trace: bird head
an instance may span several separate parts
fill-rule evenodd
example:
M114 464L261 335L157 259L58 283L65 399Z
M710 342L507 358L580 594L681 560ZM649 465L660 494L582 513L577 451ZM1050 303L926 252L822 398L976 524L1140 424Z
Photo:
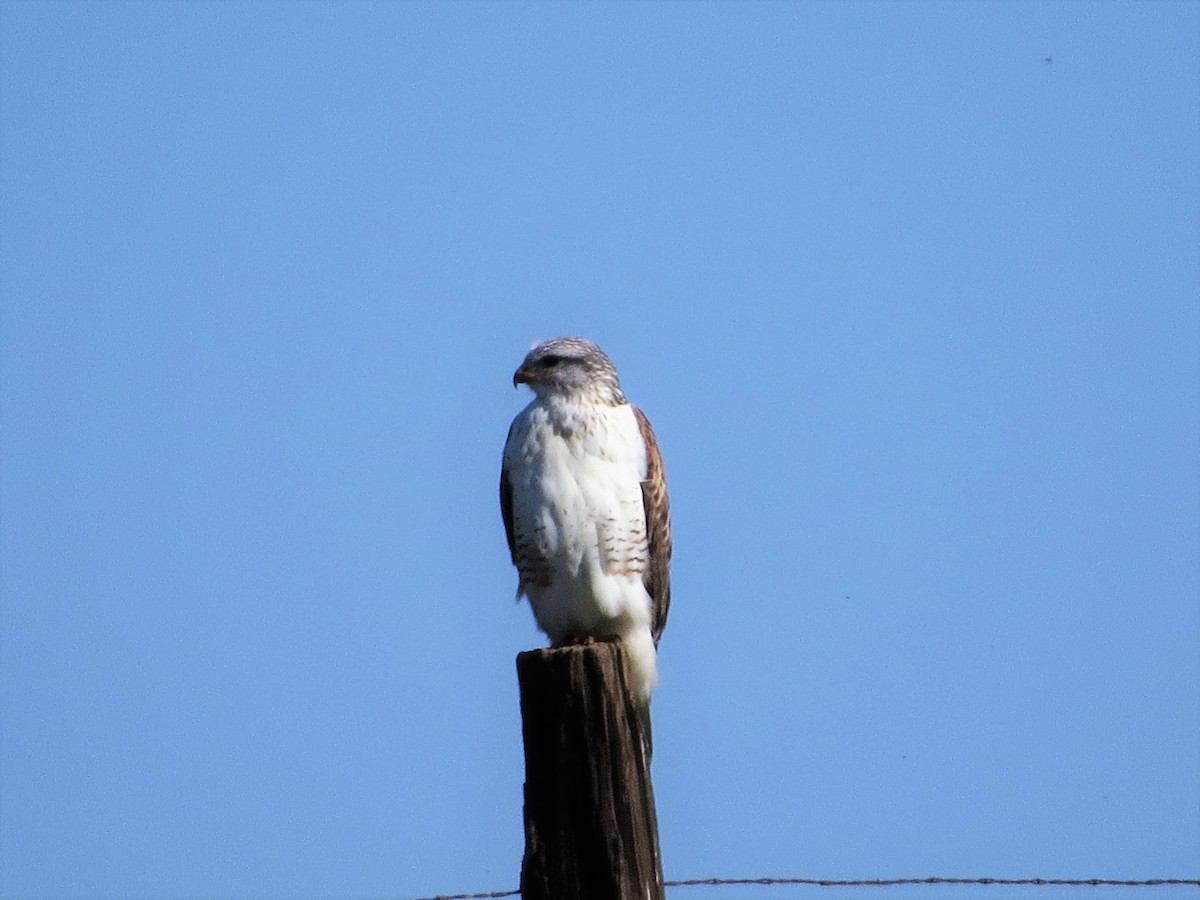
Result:
M616 405L626 402L613 361L594 343L579 337L561 337L539 343L532 348L512 377L514 385L525 384L541 399L581 400Z

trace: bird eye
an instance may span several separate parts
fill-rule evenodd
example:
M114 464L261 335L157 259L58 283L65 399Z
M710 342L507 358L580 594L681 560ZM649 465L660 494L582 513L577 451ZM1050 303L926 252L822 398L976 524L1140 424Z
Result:
M551 368L555 367L564 361L564 357L557 355L548 355L542 358L542 365L547 368Z

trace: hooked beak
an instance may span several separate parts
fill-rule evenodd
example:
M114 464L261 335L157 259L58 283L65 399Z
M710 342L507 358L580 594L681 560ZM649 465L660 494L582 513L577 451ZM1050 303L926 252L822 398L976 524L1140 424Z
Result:
M523 365L515 371L512 379L514 388L518 387L521 384L527 384L531 379L531 373Z

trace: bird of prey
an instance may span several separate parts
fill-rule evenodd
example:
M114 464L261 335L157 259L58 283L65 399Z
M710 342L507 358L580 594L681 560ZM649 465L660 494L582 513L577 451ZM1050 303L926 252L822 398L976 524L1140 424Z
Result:
M513 375L513 384L526 384L536 396L513 420L504 449L500 483L500 504L511 556L518 573L518 596L528 597L538 625L556 646L618 638L624 645L635 690L647 702L657 680L656 649L664 628L670 600L669 567L672 549L668 496L663 461L647 416L626 400L613 361L593 342L577 337L562 337L536 344Z

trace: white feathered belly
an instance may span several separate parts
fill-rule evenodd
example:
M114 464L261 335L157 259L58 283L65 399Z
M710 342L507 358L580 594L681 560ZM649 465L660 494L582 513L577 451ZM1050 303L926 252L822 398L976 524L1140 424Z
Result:
M510 476L513 481L513 514L518 550L524 544L546 566L522 575L522 582L540 628L555 642L588 637L633 637L634 632L649 631L652 604L642 581L648 555L644 509L640 483L645 474L645 450L633 411L628 405L580 411L566 436L552 426L551 412L535 403L523 412L514 439L516 458L510 460Z

